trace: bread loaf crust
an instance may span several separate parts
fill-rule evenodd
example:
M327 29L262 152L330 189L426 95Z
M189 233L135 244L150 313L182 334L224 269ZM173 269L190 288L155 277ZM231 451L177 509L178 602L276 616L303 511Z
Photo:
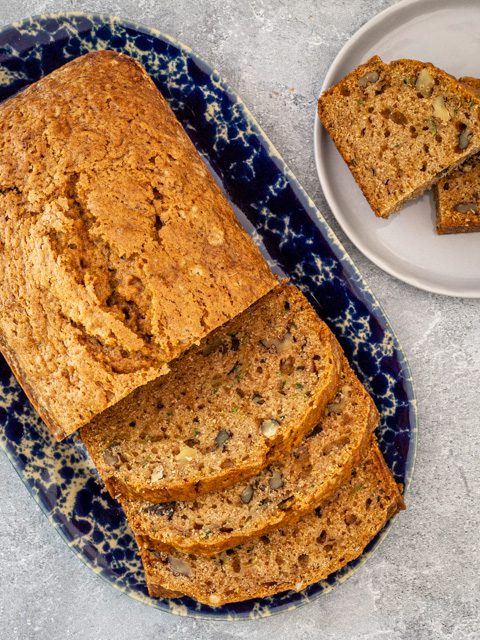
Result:
M237 221L232 209L188 137L143 67L131 58L111 51L99 51L77 58L0 105L0 209L4 215L0 231L0 348L36 409L58 439L68 435L138 387L168 371L168 363L180 353L267 293L277 282L253 242Z

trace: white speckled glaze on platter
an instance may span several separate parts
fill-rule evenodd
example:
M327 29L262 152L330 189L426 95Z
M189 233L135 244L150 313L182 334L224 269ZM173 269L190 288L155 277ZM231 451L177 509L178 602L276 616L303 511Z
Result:
M142 63L169 102L203 157L210 164L248 231L260 245L271 266L300 286L338 337L352 365L373 396L382 416L377 432L380 446L397 480L408 486L413 470L416 436L416 406L408 364L386 317L347 254L238 96L189 48L159 32L109 16L68 13L31 18L0 30L0 99L4 99L73 58L95 49L113 49L132 55ZM57 444L30 405L4 361L0 357L0 443L21 478L50 521L75 554L93 570L123 592L150 605L175 614L230 619L263 617L304 605L348 578L368 557L389 530L391 523L376 537L358 560L300 593L288 591L272 597L213 608L197 603L187 597L174 600L149 599L142 567L132 535L121 509L105 490L82 444L73 436Z
M440 294L476 298L480 297L480 233L440 235L435 232L435 207L431 191L406 206L397 214L386 220L375 217L343 160L317 117L315 123L314 140L316 165L323 191L333 213L350 240L373 262L390 274L414 286ZM392 6L369 21L354 35L337 55L324 80L322 91L333 85L353 69L376 54L386 61L407 58L429 61L457 77L465 75L479 76L478 55L478 30L480 23L480 3L476 0L405 0Z

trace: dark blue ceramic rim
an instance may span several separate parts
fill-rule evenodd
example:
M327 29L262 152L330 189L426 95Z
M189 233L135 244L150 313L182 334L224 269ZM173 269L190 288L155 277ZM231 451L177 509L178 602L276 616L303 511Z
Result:
M410 371L403 353L383 311L335 235L244 104L216 72L186 46L159 31L112 16L72 12L32 17L3 28L0 32L0 99L6 98L78 55L96 49L114 49L136 57L146 68L227 193L245 227L259 244L273 269L298 284L337 336L357 373L373 396L383 416L377 434L383 453L396 478L407 489L413 473L417 428L417 411ZM6 362L0 361L0 444L32 496L68 545L85 564L127 595L168 612L200 618L232 619L265 617L306 604L345 580L364 563L390 530L392 521L372 541L360 558L340 571L299 593L287 592L272 597L212 608L183 597L175 601L149 599L132 536L118 506L106 494L80 444L74 437L55 445L9 372ZM206 118L213 105L214 119Z

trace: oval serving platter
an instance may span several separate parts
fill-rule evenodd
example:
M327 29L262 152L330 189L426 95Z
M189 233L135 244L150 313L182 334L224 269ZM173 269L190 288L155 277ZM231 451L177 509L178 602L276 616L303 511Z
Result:
M184 45L155 30L112 16L70 13L29 18L0 30L0 99L5 99L73 58L96 49L112 49L134 56L145 66L224 189L245 227L259 244L273 269L299 285L338 337L356 371L373 396L383 418L377 432L382 451L398 482L408 486L412 474L416 434L416 405L408 365L388 321L352 261L243 103L215 71ZM307 603L347 579L368 557L384 537L391 523L373 540L361 558L326 579L298 593L290 591L272 597L212 608L185 597L172 601L149 598L136 546L120 506L108 496L80 441L73 436L57 444L30 405L4 360L0 358L0 443L28 490L73 552L94 571L128 595L160 609L182 615L231 619L263 617Z

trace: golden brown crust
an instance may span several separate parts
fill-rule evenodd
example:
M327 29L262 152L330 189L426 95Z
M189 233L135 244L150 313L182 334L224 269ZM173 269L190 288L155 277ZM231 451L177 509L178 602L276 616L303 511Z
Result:
M477 115L480 100L453 77L430 64L412 60L399 60L386 64L376 55L365 64L360 66L320 96L318 104L319 118L330 135L375 214L385 218L402 207L407 201L418 196L464 160L480 149L480 127ZM416 85L421 72L428 73L434 84L424 96L417 90ZM468 127L469 134L459 147L462 127Z
M403 495L403 485L399 483L396 483L381 451L375 438L372 441L372 446L371 450L374 460L377 476L377 478L381 476L384 484L392 493L393 499L388 511L388 519L392 517L396 512L407 509Z
M360 555L365 547L391 517L404 506L403 498L374 441L370 451L362 466L338 494L320 513L306 516L296 524L249 541L230 552L225 552L212 558L204 558L178 553L172 554L144 549L141 553L146 575L149 592L152 597L161 597L164 589L175 590L212 606L259 597L265 597L289 589L298 591L326 577Z
M59 425L52 418L47 410L43 407L41 407L33 390L25 379L17 364L14 353L10 351L7 345L3 343L1 335L0 336L0 351L16 379L19 383L28 399L35 410L40 416L57 440L63 439L66 435L61 429Z
M156 584L153 590L149 591L150 597L159 598L170 599L179 598L183 596L183 594L179 592L172 591L163 587L159 584Z
M64 66L0 105L0 198L3 217L0 231L0 329L2 349L41 416L58 438L64 437L138 387L166 372L170 361L189 346L249 306L275 286L276 280L249 236L243 231L226 199L171 110L141 65L127 56L108 51L90 53Z
M465 87L469 91L473 92L477 97L480 97L480 79L467 76L465 76L458 79Z

